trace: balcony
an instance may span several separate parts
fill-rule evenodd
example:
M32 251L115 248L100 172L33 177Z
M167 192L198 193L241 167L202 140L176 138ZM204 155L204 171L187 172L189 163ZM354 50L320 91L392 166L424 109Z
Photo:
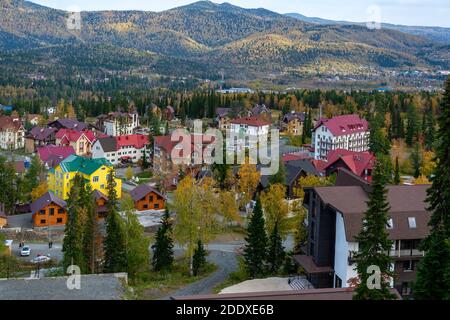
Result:
M402 249L400 250L392 250L385 253L388 253L391 258L413 258L422 257L425 255L424 251L421 251L417 249ZM348 260L348 264L350 265L354 263L355 263L354 254L356 253L352 252L349 252Z

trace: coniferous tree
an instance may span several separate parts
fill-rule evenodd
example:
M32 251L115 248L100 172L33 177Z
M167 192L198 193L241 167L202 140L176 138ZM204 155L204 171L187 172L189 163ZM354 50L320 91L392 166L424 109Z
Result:
M369 140L369 148L371 152L378 156L381 155L388 155L390 151L391 146L389 141L383 132L381 128L380 128L375 125L371 129Z
M253 278L264 275L265 271L265 267L263 263L266 259L267 255L267 241L268 243L265 227L265 223L262 209L259 197L257 200L247 228L246 245L244 251L245 267L249 276Z
M385 186L386 182L382 162L377 161L372 178L372 189L369 195L368 208L364 215L362 229L355 239L358 243L359 251L355 253L354 257L357 264L357 271L359 279L359 283L355 291L354 299L359 300L378 300L393 299L394 297L389 290L389 279L393 274L390 269L392 263L390 256L386 253L391 249L392 241L388 240L388 234L386 228L388 224L388 217L389 205L387 201L387 190ZM380 272L378 280L379 284L379 288L375 287L370 287L373 274L369 267L373 266L378 267Z
M106 229L106 237L104 243L105 260L104 265L105 272L113 273L126 271L127 267L126 262L127 262L126 251L126 242L123 221L118 212L118 203L116 189L115 174L113 169L111 169L107 177L107 195L108 199L106 203L107 208Z
M419 264L417 278L413 291L415 299L440 300L446 300L450 299L450 185L449 181L450 177L450 127L449 123L450 115L450 77L446 82L443 100L440 106L440 114L438 120L439 127L438 134L440 138L436 151L436 168L434 173L431 178L432 185L428 192L427 202L429 205L428 210L432 213L429 223L431 230L429 236L420 244L420 249L425 251L425 255Z
M414 177L417 178L421 175L422 159L421 153L420 150L420 146L418 142L416 142L415 147L411 155L411 158L414 170Z
M272 232L269 238L269 245L268 250L267 261L269 268L269 270L272 275L276 275L282 266L286 256L282 242L282 239L279 233L278 226L278 222L276 222Z
M412 146L415 139L417 139L418 131L419 131L419 127L417 115L417 111L416 107L412 104L411 103L408 107L407 112L407 119L406 138L406 142L408 146Z
M426 114L425 123L424 134L424 138L425 148L428 150L432 150L435 142L435 132L436 122L435 117L432 109L431 106Z
M286 183L286 177L285 166L283 161L280 161L279 165L279 169L277 173L274 175L270 176L269 181L270 184L280 184L285 185Z
M173 253L172 224L170 220L170 214L167 208L166 211L162 219L161 224L157 232L155 242L152 246L153 253L152 266L155 271L166 270L171 268L174 260Z
M194 252L193 259L193 275L196 276L199 274L206 264L206 259L207 253L205 249L201 240L198 240L197 245L197 247Z
M83 179L79 174L73 179L73 183L67 202L67 220L65 228L65 233L63 243L62 252L64 253L63 262L64 269L65 271L69 265L77 265L82 271L85 270L85 262L83 254L83 228L79 210L81 189L83 188Z
M399 185L401 181L400 178L400 174L399 161L398 157L396 157L395 164L394 177L394 181L393 181L395 185Z
M82 234L83 238L83 255L85 263L86 271L89 273L95 273L95 269L96 261L98 250L96 247L95 241L99 231L96 218L95 201L92 190L89 183L81 188L80 193L80 197L79 206L83 211L85 215L83 226Z

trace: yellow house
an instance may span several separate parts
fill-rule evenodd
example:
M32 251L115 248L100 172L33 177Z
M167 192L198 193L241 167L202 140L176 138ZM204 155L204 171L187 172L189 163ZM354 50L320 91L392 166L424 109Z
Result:
M107 193L107 176L110 170L113 166L110 162L103 158L95 159L90 159L75 155L70 155L54 168L49 171L48 180L49 191L51 191L58 197L64 200L67 200L72 185L72 181L77 174L81 174L90 185L93 190L97 190L105 194ZM122 181L116 178L116 189L117 197L121 198Z

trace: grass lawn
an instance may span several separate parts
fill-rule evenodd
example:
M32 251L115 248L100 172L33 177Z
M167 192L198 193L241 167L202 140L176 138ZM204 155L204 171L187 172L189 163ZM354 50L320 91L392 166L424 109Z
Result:
M142 273L138 276L137 283L132 288L134 292L129 297L130 299L143 300L155 300L170 295L170 293L182 288L189 284L197 281L213 273L218 268L212 264L207 264L204 271L199 275L194 277L189 275L188 263L186 259L180 259L175 262L172 272L161 272L149 271Z

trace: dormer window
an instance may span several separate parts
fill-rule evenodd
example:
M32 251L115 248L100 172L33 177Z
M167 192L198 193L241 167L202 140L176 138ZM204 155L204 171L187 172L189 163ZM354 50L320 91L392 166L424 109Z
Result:
M387 229L393 229L393 221L391 217L387 222L387 227L386 225Z
M408 220L409 228L416 228L416 222L415 217L408 217Z

